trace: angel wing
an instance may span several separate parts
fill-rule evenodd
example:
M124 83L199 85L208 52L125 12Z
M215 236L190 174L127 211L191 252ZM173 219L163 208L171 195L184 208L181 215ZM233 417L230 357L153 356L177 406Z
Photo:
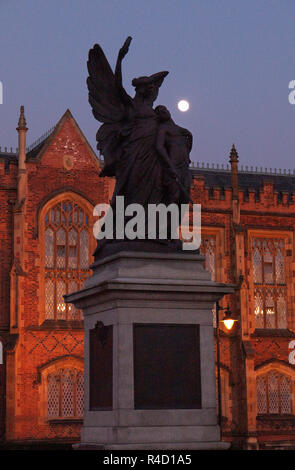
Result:
M109 64L101 47L97 43L89 52L89 58L87 64L89 75L87 79L87 84L89 92L89 102L91 106L94 117L99 121L105 123L112 123L117 122L123 119L125 112L125 107L121 97L120 92L116 86L114 74Z
M87 84L89 92L89 102L91 106L94 117L99 121L104 123L98 130L96 137L97 143L97 148L104 157L104 167L100 175L103 176L115 176L116 167L116 163L120 155L120 131L122 127L122 122L126 114L126 98L124 103L124 92L127 97L125 90L120 89L116 86L114 74L109 64L101 47L96 44L89 52L89 59L87 64L89 75L87 79Z

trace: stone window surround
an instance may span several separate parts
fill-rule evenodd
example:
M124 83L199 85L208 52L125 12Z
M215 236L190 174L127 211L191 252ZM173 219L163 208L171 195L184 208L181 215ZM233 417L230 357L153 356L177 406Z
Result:
M291 381L291 412L293 416L295 413L295 368L288 364L274 360L267 363L262 364L255 367L255 384L257 377L265 375L273 371L288 377ZM269 414L263 415L259 415L257 409L257 416L266 416L275 417L276 415ZM282 414L281 416L289 416L291 415L286 415Z
M247 243L248 247L247 268L249 284L249 303L248 318L252 326L251 329L250 334L254 334L255 330L254 305L254 283L253 276L252 253L252 242L253 238L283 238L285 241L285 247L286 251L290 249L293 251L294 241L294 237L292 231L271 229L267 230L257 229L251 229L247 231ZM293 256L285 256L286 281L287 291L287 329L295 332L295 317L292 311L292 305L291 300L294 296L294 292L292 278L292 262Z
M47 411L48 389L47 380L48 374L58 373L62 369L75 369L79 371L83 372L84 366L83 359L79 357L75 356L66 356L64 357L56 358L40 367L38 371L38 380L34 383L38 386L40 399L39 406L39 411L38 415L43 423L62 423L66 424L70 421L81 421L82 417L66 417L48 418Z
M93 213L93 206L86 199L71 191L66 191L68 192L59 193L51 199L47 200L39 212L39 229L38 227L40 254L40 266L39 287L37 291L37 295L39 300L39 326L46 322L45 307L45 236L45 216L48 211L57 204L62 201L68 199L75 201L89 216L89 227L90 229L89 234L91 235L94 222ZM89 250L91 255L93 253L96 245L96 241L94 237L90 235L90 245Z

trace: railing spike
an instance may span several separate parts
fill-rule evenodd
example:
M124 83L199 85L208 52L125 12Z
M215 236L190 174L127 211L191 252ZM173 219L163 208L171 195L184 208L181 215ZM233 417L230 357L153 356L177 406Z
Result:
M55 128L55 126L54 126L47 131L40 137L26 148L27 153L37 146L42 142L52 133Z

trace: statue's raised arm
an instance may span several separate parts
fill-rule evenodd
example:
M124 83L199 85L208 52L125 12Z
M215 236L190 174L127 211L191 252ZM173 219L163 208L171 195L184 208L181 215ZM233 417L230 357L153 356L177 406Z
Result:
M97 43L89 52L89 56L87 64L89 75L87 79L87 83L89 94L89 102L91 106L94 117L99 121L105 123L114 123L120 121L124 118L126 110L125 109L127 99L131 99L127 94L123 88L122 81L121 63L123 58L127 54L131 40L129 36L123 46L119 51L115 74L114 74L104 53L101 47Z
M133 39L129 36L126 40L123 45L119 51L115 70L115 82L116 88L117 88L124 103L129 104L131 99L129 95L126 92L123 86L122 75L122 61L127 54L128 53L130 44L132 40Z

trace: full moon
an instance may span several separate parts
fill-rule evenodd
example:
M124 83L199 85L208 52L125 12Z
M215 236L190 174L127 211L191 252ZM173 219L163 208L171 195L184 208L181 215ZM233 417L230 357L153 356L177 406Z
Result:
M189 102L185 100L180 100L178 103L178 109L183 112L186 112L189 108Z

